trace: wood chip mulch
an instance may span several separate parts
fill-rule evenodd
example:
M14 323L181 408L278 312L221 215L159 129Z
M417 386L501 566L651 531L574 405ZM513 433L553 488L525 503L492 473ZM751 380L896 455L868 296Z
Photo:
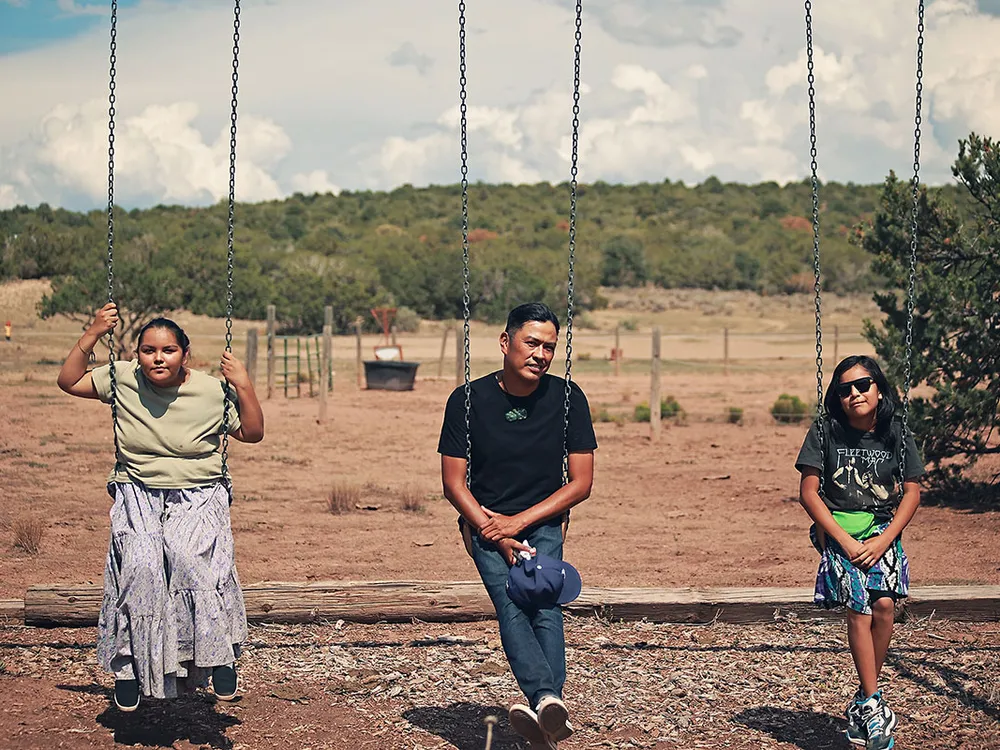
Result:
M492 750L527 749L506 723L506 706L521 699L504 657L494 622L459 624L358 625L339 622L320 625L253 626L240 663L242 699L227 705L202 692L173 701L145 701L134 714L121 714L109 705L112 680L95 666L94 629L34 629L0 624L0 738L2 748L80 748L130 746L186 748L411 749L451 748L484 750L487 715L497 715ZM695 748L845 750L843 709L856 684L842 621L781 620L765 625L677 626L567 619L567 700L577 732L559 748ZM896 747L918 750L1000 748L1000 624L947 622L930 618L898 625L884 674L885 694L899 717Z

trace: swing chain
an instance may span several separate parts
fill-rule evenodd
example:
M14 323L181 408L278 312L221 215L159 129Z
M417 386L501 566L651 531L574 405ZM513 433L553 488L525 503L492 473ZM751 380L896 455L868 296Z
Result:
M107 281L108 303L114 303L114 178L116 94L117 0L111 1L109 70L110 68L109 87L108 183L107 234ZM121 456L119 437L118 405L117 401L116 350L114 331L108 331L110 389L110 406L112 416L116 474L124 465Z
M821 454L825 451L822 423L824 417L823 396L823 360L822 337L820 232L819 207L819 188L817 154L816 117L816 102L813 46L812 11L812 0L805 0L806 41L808 74L807 78L808 86L812 212L815 321L816 380L818 432ZM824 490L824 472L820 472L820 495Z
M234 240L237 118L240 11L240 0L234 0L233 62L232 69L229 176L227 254L226 323L225 346L227 352L232 352L234 261L235 255ZM221 385L224 393L221 457L222 455L222 479L227 486L231 486L228 464L230 413L231 396L228 382L224 379Z
M575 254L577 207L577 193L580 97L581 80L582 0L576 0L575 30L573 104L571 159L568 274L567 289L566 356L566 369L564 403L563 448L563 484L569 483L569 454L568 437L572 387L572 346L575 291Z
M922 112L924 21L924 0L918 0L918 22L917 29L914 149L913 174L911 182L912 202L906 317L904 371L904 379L902 405L902 439L900 449L900 488L905 480L906 445L909 434L908 416L912 375L911 367L918 239L918 218L920 198L919 180Z
M469 240L468 179L467 76L465 14L466 5L464 0L459 0L458 7L459 14L460 94L461 176L462 222L463 285L464 379L464 396L466 439L466 484L471 487L471 353L470 330L470 263Z

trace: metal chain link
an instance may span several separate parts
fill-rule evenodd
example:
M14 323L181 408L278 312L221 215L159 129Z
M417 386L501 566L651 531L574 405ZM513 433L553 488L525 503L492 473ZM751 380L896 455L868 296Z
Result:
M812 208L814 287L817 413L817 421L821 455L825 457L825 442L823 394L823 369L821 283L820 231L819 212L819 189L817 152L815 85L812 18L812 4L810 0L805 0L806 43L808 76L808 90ZM825 468L820 474L820 495L824 493L825 479Z
M225 348L228 353L232 351L234 263L234 230L235 196L238 83L240 11L240 0L234 0L233 58L232 66L231 109L228 214L226 312ZM224 398L222 444L221 450L222 462L222 476L224 484L231 489L231 479L228 467L228 455L231 395L228 382L223 379L222 384Z
M109 111L108 159L107 258L107 290L109 303L114 303L114 177L116 94L117 7L117 0L111 1L109 71ZM108 331L110 389L110 404L113 426L113 435L115 455L115 472L120 471L125 465L122 459L119 441L118 401L117 397L116 350L114 331Z
M572 345L575 292L575 249L576 233L578 160L581 71L582 9L582 0L577 0L576 5L574 57L574 72L571 162L568 271L567 290L566 353L566 369L564 403L563 448L563 484L569 483L569 461L568 438L570 407L572 387Z
M459 17L460 91L461 175L462 222L464 351L464 395L466 438L466 485L471 488L471 357L470 324L470 264L469 241L468 178L467 80L465 11L466 7L464 0L460 0L458 4Z
M900 488L905 480L906 445L909 434L908 416L912 375L911 365L918 242L918 216L920 195L919 180L922 110L924 22L924 0L917 0L918 13L916 57L915 112L914 122L913 175L911 180L912 204L908 286L907 293L904 367L904 378L902 408L902 438L900 446Z

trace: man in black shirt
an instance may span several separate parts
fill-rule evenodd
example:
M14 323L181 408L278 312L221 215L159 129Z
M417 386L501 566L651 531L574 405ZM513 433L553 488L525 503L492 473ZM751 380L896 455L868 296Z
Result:
M570 508L588 497L592 487L596 441L586 396L574 382L570 384L568 425L564 427L566 380L546 374L555 354L560 323L552 311L540 302L514 307L499 338L503 369L471 382L467 430L465 387L458 387L448 400L438 450L441 454L444 494L460 513L467 546L496 609L504 652L529 705L515 704L510 711L511 725L537 748L551 748L573 732L561 694L565 678L565 652L562 613L558 605L524 611L510 600L506 590L507 573L521 551L562 559L564 521ZM568 451L568 484L561 483L564 448ZM467 449L471 441L471 484L466 486Z

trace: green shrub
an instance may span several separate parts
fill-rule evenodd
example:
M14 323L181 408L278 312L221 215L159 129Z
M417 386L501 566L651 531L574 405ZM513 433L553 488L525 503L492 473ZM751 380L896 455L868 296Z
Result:
M661 419L679 419L684 417L685 413L683 409L674 397L669 395L661 401ZM649 422L651 418L651 411L648 402L642 402L634 407L633 417L633 421L638 422Z
M598 408L592 407L591 411L592 421L596 423L607 423L624 424L626 420L624 416L619 414L613 414L605 407Z
M744 411L741 407L729 406L726 411L726 418L729 423L734 424L742 424L744 415Z
M400 306L397 310L392 324L399 333L415 333L419 332L421 321L421 317L417 312L410 308L405 306Z
M639 324L638 318L634 317L630 317L618 321L621 328L627 331L633 332L638 330Z
M810 409L808 405L798 397L787 394L781 394L772 406L770 412L776 421L780 423L798 423L803 421L809 417Z

